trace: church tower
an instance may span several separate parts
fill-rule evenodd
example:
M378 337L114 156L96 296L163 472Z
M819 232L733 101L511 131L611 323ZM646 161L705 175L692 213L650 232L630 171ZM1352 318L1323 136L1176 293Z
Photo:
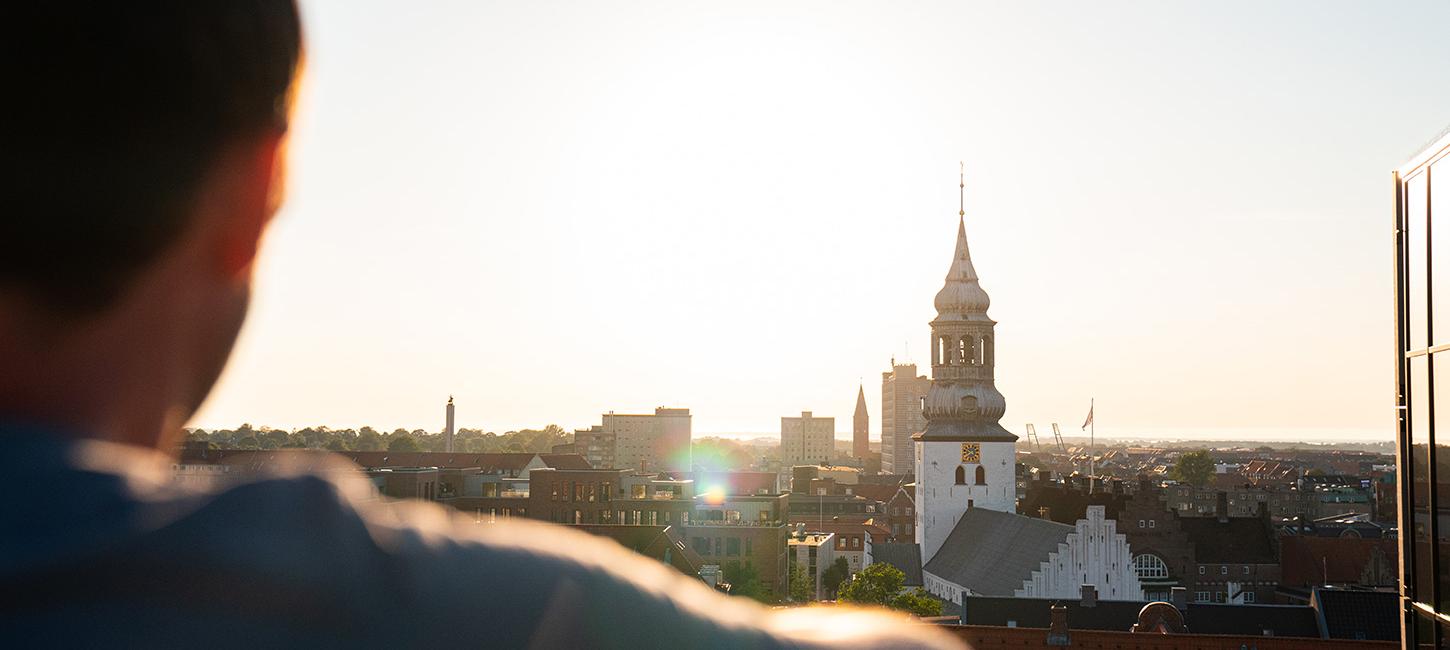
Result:
M965 234L963 196L954 257L944 285L935 297L936 317L932 322L932 382L923 403L926 429L915 435L916 535L924 565L937 552L967 508L980 508L1015 513L1015 436L998 424L1005 411L1005 400L994 384L994 322L986 314L991 300L979 284ZM964 194L964 175L958 188Z
M866 458L869 454L869 417L864 396L864 386L858 386L858 398L853 418L853 455L858 461Z

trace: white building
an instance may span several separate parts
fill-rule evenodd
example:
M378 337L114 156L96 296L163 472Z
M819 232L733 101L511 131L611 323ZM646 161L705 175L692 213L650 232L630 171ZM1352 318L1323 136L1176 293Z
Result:
M813 599L822 601L826 596L823 585L823 575L835 560L836 537L834 533L807 533L802 531L790 536L788 540L788 558L803 568L806 576L813 581Z
M691 416L688 409L659 407L654 414L617 414L612 412L602 415L602 426L575 431L575 443L596 469L633 469L651 472L664 471L691 472Z
M966 239L963 208L959 213L959 223L954 256L943 287L935 297L936 318L932 322L932 380L924 401L925 430L915 435L916 519L916 541L920 544L923 563L929 563L965 513L974 507L1009 513L1015 512L1015 436L998 424L1005 411L1005 400L994 384L994 322L986 315L991 300L979 284Z
M1073 598L1080 595L1085 576L1088 584L1093 584L1099 597L1106 600L1123 600L1140 601L1144 599L1144 593L1134 566L1133 557L1125 535L1116 531L1116 522L1106 518L1104 505L1087 506L1086 518L1076 521L1075 532L1070 533L1057 550L1049 555L1013 595L1017 597L1060 598Z
M811 411L803 411L800 417L782 417L780 431L782 467L790 467L796 465L817 465L831 460L834 451L835 417L814 417Z
M1115 531L1114 522L1105 520L1102 506L1090 506L1087 517L1072 527L1047 520L979 508L968 509L935 556L921 568L925 589L943 599L959 604L963 595L1015 597L1080 598L1084 585L1091 585L1101 599L1142 601L1143 595L1125 537Z

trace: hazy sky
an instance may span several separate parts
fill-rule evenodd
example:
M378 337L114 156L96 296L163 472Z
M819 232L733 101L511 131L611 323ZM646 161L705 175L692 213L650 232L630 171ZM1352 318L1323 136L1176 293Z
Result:
M456 395L459 425L499 431L556 423L569 429L598 423L602 411L647 412L659 405L690 407L696 432L778 432L779 417L813 409L848 433L858 382L865 383L874 437L879 432L880 376L893 356L925 363L933 298L948 268L956 229L958 160L967 164L967 231L997 327L997 384L1007 399L1006 427L1058 421L1073 433L1096 396L1099 435L1259 435L1263 437L1392 439L1391 171L1450 122L1450 3L1294 2L658 2L304 2L310 66L295 133L291 198L269 235L253 312L229 371L195 425L442 427L445 398Z

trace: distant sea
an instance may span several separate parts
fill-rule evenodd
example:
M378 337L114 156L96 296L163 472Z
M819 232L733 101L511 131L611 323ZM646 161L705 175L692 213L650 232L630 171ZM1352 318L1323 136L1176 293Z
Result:
M1362 442L1367 443L1393 442L1395 437L1393 429L1317 428L1229 428L1115 427L1101 426L1096 431L1097 438L1103 440L1140 441L1255 441L1271 442L1336 443ZM779 432L712 432L694 431L694 438L715 437L744 441L755 439L779 440ZM1070 440L1087 439L1087 433L1075 425L1061 428L1064 438ZM1038 425L1037 434L1043 442L1051 441L1053 435L1050 425ZM1025 426L1007 424L1007 428L1021 438L1026 438ZM836 440L850 440L850 432L837 432ZM879 431L872 431L871 439L879 442Z

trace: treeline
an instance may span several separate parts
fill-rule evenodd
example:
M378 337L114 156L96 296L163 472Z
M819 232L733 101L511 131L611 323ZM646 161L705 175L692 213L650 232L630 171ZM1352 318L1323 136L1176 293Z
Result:
M269 449L290 448L323 449L337 451L444 451L443 433L432 433L419 429L410 431L400 428L390 432L379 431L367 426L357 429L334 429L322 426L291 430L266 427L255 428L250 424L244 424L234 429L195 429L188 432L187 442L208 443L218 449ZM529 429L498 434L474 429L461 429L455 434L454 451L464 453L528 452L547 453L556 445L573 443L573 434L552 423L540 430Z

